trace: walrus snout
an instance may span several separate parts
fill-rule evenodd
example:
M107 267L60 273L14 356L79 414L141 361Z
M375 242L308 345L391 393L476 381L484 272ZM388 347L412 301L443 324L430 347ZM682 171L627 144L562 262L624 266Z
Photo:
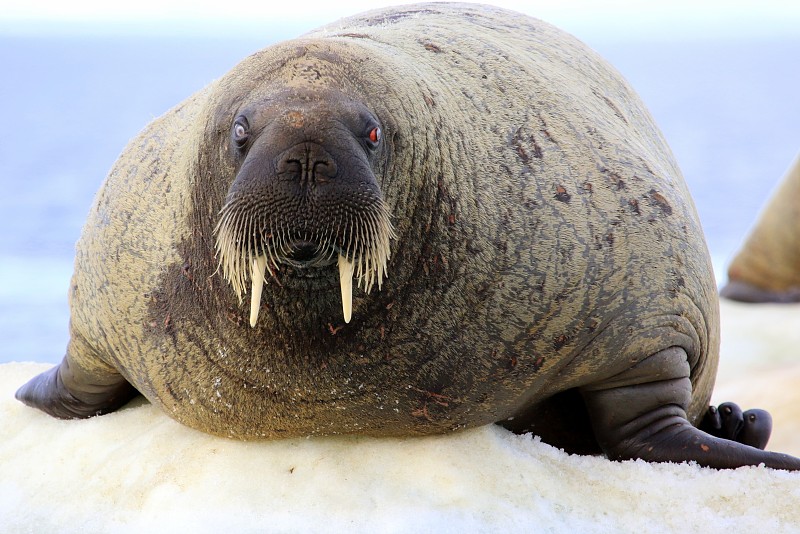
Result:
M283 151L271 174L268 165L244 164L232 185L215 229L217 255L222 273L240 300L250 290L250 325L255 326L260 311L262 290L269 273L274 273L282 263L302 269L337 265L340 283L343 316L346 323L351 320L354 277L367 294L375 284L379 290L387 272L387 264L390 258L390 240L395 237L389 211L367 163L339 166L325 149L308 142ZM253 162L274 161L261 155L254 156Z

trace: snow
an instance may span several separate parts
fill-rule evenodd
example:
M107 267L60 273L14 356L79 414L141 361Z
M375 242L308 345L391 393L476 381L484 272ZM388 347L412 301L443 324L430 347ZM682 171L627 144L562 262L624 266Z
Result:
M612 462L602 457L569 456L529 435L518 436L494 426L429 438L387 439L341 437L259 442L240 442L206 435L182 426L140 399L117 413L82 421L59 421L24 406L12 397L17 387L49 365L33 363L0 364L0 531L5 532L392 532L721 532L800 532L800 474L755 467L721 472L689 465ZM744 406L770 409L777 427L769 448L800 455L800 357L800 306L746 305L722 302L723 342L718 401L735 400Z

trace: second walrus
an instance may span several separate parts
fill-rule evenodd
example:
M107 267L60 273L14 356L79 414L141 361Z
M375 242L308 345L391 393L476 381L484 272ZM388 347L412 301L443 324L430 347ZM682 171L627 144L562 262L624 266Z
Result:
M779 302L783 303L800 302L800 156L798 156L779 184L741 248L734 257L728 269L728 282L721 291L721 295L730 299L746 302Z

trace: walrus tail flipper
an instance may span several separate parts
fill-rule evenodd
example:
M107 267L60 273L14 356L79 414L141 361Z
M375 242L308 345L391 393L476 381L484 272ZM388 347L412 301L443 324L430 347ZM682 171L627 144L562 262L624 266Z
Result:
M728 402L722 404L718 407L710 406L698 428L714 436L739 442L760 449L764 449L768 443L772 428L772 418L768 412L758 409L751 409L744 412L734 403Z
M713 436L691 425L688 420L686 410L691 400L692 386L689 377L689 367L686 355L682 348L672 347L647 358L627 371L601 384L582 389L597 440L608 457L615 460L642 459L651 462L695 462L703 466L723 469L762 464L775 469L800 470L800 459L784 454L764 451L740 442Z
M72 355L80 345L85 351L79 354L86 356L85 343L81 343L79 338L73 334L66 356L59 365L34 377L16 392L16 398L27 405L41 410L57 418L65 419L86 418L111 412L121 407L139 393L121 374L105 363L93 359L86 360L96 365L80 365Z

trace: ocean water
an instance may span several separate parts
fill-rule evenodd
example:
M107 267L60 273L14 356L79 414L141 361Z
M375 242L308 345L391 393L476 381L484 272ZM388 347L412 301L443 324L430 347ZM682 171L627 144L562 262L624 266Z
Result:
M240 59L277 39L275 34L263 39L44 36L0 37L0 340L0 362L17 361L59 362L68 338L67 289L72 268L73 248L96 189L127 141L150 121L235 65ZM800 64L800 39L665 40L627 41L622 36L579 36L613 63L643 97L676 155L695 199L720 282L724 280L724 267L800 147Z

